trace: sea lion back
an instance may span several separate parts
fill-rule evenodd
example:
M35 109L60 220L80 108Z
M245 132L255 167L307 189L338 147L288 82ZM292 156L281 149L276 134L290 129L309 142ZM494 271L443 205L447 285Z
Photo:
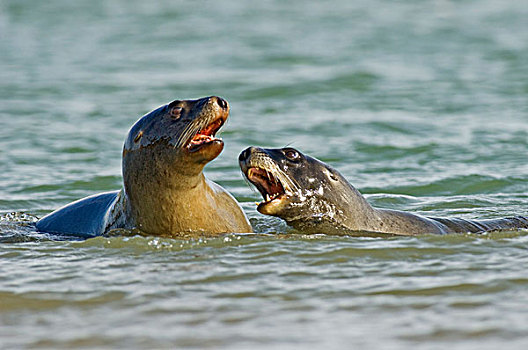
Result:
M76 201L58 209L40 219L36 224L37 229L42 232L57 234L76 236L86 238L94 237L104 233L110 213L110 209L117 200L119 191L113 191L90 196Z

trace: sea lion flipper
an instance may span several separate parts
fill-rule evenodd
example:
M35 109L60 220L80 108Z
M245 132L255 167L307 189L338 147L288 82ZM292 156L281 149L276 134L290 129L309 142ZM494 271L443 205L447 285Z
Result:
M103 234L106 227L108 209L113 205L118 197L119 191L112 191L91 196L84 198L69 204L49 214L42 218L37 222L36 226L39 231L57 234L78 236L84 238L94 237Z

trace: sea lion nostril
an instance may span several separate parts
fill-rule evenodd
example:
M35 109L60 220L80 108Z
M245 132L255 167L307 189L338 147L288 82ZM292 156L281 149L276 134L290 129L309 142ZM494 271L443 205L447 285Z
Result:
M250 148L248 148L241 152L241 154L239 156L239 161L243 161L247 159L249 157L250 153Z
M228 104L227 101L219 97L217 97L217 102L219 106L223 109L227 109L228 108Z

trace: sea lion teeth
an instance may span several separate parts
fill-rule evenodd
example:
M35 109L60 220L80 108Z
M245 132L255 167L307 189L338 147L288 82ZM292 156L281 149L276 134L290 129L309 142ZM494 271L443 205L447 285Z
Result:
M190 150L195 150L203 145L214 141L217 140L217 139L207 135L199 135L194 138L190 142L187 147Z
M218 131L223 125L225 121L220 117L215 120L209 124L204 128L198 131L193 138L189 141L187 145L187 149L193 152L197 150L202 146L206 144L221 139L214 137Z
M263 203L270 202L276 199L281 195L285 193L284 188L281 183L274 174L270 171L260 167L251 167L246 170L246 176L249 181L254 184L262 195L264 200Z

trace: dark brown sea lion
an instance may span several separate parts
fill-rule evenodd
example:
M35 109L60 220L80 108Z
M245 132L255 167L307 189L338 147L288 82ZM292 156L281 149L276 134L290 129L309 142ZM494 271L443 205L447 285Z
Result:
M528 218L521 217L476 221L460 219L431 218L399 211L374 208L366 200L339 172L328 165L314 158L305 155L293 148L269 149L250 147L243 151L239 157L240 167L247 178L261 193L265 200L257 208L260 213L280 217L293 227L307 233L321 233L336 234L366 232L404 235L479 232L499 230L524 229L528 228Z
M130 130L124 145L122 167L124 186L123 190L105 193L85 198L65 206L39 220L36 225L39 231L88 237L100 235L115 228L136 229L146 233L156 235L178 235L184 233L197 233L212 234L236 232L252 232L248 219L235 199L220 186L206 178L203 173L204 166L219 155L223 149L223 141L215 136L228 117L229 105L224 99L214 96L196 100L174 101L151 112L139 119Z

